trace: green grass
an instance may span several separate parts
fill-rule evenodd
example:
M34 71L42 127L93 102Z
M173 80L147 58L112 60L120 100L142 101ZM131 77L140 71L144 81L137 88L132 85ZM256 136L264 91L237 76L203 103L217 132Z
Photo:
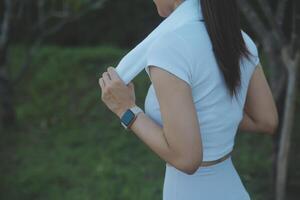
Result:
M15 89L15 103L18 120L16 126L9 130L1 131L0 137L0 199L11 200L55 199L72 200L98 199L105 200L116 200L120 199L129 200L145 200L162 199L162 191L165 166L164 162L132 133L124 131L118 119L100 100L100 89L98 83L99 76L110 65L115 66L126 51L114 47L80 48L64 48L52 46L40 48L31 66ZM233 158L234 164L253 200L263 200L270 199L271 187L271 137L264 135L256 134L238 133L236 141ZM137 104L143 107L146 93L150 82L145 71L134 79L137 100ZM24 54L23 47L14 47L11 51L11 58L12 75L16 75Z

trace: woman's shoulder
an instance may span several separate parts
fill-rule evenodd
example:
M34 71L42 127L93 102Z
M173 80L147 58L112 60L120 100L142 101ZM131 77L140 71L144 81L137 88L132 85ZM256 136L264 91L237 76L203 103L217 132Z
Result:
M190 21L176 28L175 31L176 32L180 35L187 35L185 36L194 35L198 35L206 31L205 23L201 21Z
M175 30L173 31L171 31L164 33L155 39L150 45L147 52L147 55L153 53L158 54L158 53L167 55L168 53L169 52L174 55L178 54L183 55L189 54L188 45L185 39Z
M149 47L146 53L147 66L145 70L149 73L147 67L151 65L159 67L164 69L175 75L181 79L185 81L190 85L192 85L191 77L192 75L192 63L191 50L185 40L175 31L171 31L161 35L152 42Z
M177 46L180 45L184 45L184 43L195 42L195 39L208 39L204 37L206 36L206 31L204 23L200 21L193 21L186 23L176 28L171 31L166 32L162 34L154 40L154 43L159 43L157 44L163 45L169 43L168 45L173 44Z

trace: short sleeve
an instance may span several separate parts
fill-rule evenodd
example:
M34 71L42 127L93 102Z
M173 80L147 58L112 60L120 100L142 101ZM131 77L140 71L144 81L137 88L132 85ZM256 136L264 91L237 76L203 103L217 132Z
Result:
M146 57L147 61L147 65L145 69L150 78L149 70L149 66L155 66L163 69L176 76L186 82L191 86L192 85L191 70L189 54L185 40L173 32L162 35L156 39L148 48Z
M251 50L250 51L252 52L253 62L254 66L256 67L259 63L260 62L258 50L256 45L252 40L251 48L250 46Z
M243 31L244 40L247 47L251 54L250 57L250 59L253 65L253 69L254 68L258 65L260 61L259 57L259 53L257 47L255 43L249 35L244 32Z

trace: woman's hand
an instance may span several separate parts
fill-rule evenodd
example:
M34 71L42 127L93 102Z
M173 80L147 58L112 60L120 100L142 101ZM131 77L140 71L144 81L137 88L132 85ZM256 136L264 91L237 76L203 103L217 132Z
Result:
M116 114L120 119L122 115L128 108L135 106L135 96L134 85L131 81L127 86L123 81L118 75L114 68L110 66L111 67L108 67L106 72L103 73L101 78L99 78L99 84L101 88L101 98L102 100L110 110Z

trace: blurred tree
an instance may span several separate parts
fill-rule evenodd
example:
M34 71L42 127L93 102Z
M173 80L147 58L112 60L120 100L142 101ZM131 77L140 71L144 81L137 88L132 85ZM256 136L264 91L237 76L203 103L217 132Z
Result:
M11 0L6 0L3 2L5 9L3 13L2 20L1 22L0 20L0 112L1 120L3 123L5 125L15 120L15 113L14 108L12 104L12 99L13 89L8 75L7 64L7 54L8 46L9 32L11 27L12 11L12 5L13 7Z
M45 38L44 43L72 46L80 46L84 45L93 46L106 44L118 46L124 48L131 48L144 38L147 34L157 26L162 19L158 14L156 10L156 7L153 1L149 1L131 0L130 2L122 0L107 0L101 10L96 10L87 13L79 19L68 22L65 26L57 32ZM36 21L36 9L27 2L25 12L27 13L23 13L21 18L14 22L13 30L11 36L15 44L16 43L31 43L30 36L32 33L32 26Z
M260 42L267 57L268 66L272 68L270 77L269 78L272 91L278 108L280 120L279 127L273 138L274 144L274 151L273 160L274 166L273 171L275 181L275 185L274 185L276 200L281 200L285 199L286 176L290 143L290 137L294 120L295 104L298 69L300 62L299 35L299 27L300 23L299 18L299 4L300 2L295 0L279 0L275 1L263 0L252 1L248 0L239 0L239 5L245 17L249 22L249 24L259 39Z
M13 99L13 86L20 80L29 64L39 45L49 36L55 33L65 26L68 23L77 20L91 11L100 9L107 0L41 0L37 1L33 0L5 0L1 6L4 14L1 16L0 29L0 112L0 119L3 126L12 126L15 121L15 112L12 99ZM7 54L9 46L9 38L12 29L17 23L19 19L21 22L28 12L34 17L32 21L29 37L31 42L30 43L24 63L21 67L20 71L14 80L11 81L8 72L7 62L8 58Z

